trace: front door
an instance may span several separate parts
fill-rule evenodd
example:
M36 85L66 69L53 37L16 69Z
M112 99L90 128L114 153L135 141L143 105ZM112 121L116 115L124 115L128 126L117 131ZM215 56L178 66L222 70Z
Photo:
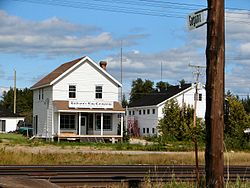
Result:
M81 116L81 135L86 135L86 129L87 121L87 117L85 116Z

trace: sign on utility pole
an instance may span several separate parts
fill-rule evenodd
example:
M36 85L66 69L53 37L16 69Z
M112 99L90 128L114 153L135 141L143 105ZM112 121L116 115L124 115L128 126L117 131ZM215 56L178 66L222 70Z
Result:
M204 18L204 12L208 9L203 9L196 12L192 13L188 15L188 26L189 30L192 30L202 26L207 23L205 19ZM199 171L198 154L198 148L197 139L197 135L194 135L195 153L196 172L196 174L197 187L199 187L200 180L199 175ZM195 103L194 116L194 127L196 127L196 107L197 99L195 98L194 105ZM197 87L198 81L196 81L196 90L195 97L198 97L197 96L197 91L198 91Z
M206 24L206 18L205 20L204 16L205 18L204 13L207 9L203 9L201 10L200 10L196 12L192 13L188 15L188 26L189 30L192 30L202 26L202 25Z
M206 58L207 62L206 77L206 113L205 117L206 127L206 142L205 159L206 181L206 187L213 188L224 188L224 153L223 149L224 131L224 97L225 73L224 69L225 63L225 25L224 0L207 0L208 4L208 8L191 14L188 17L188 26L190 30L197 28L207 23L207 37ZM208 9L207 17L207 21L204 21L204 17L201 13Z

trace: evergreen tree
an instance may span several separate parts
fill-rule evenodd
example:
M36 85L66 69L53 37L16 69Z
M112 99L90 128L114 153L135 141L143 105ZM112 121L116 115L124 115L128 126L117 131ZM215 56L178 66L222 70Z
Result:
M156 91L159 92L165 92L169 86L172 86L167 82L160 81L156 83Z
M27 122L32 122L32 113L33 99L33 95L31 90L27 88L23 89L16 89L16 113L22 116L24 116ZM10 90L6 92L6 91L3 92L2 99L0 102L0 106L2 109L6 109L12 112L13 114L14 98L14 89L12 88L10 88Z
M226 146L230 148L236 149L240 149L246 147L247 145L247 136L244 132L244 130L250 126L250 120L249 116L246 112L243 105L237 97L230 95L227 98L228 103L229 107L229 113L227 118L225 122L225 138Z
M123 108L127 108L125 107L128 106L128 100L127 102L125 94L123 94L122 99L122 103L121 103Z
M244 99L242 99L242 103L244 107L244 108L248 114L249 112L250 114L250 99L249 95Z
M137 78L139 79L133 81L132 84L132 86L130 96L130 103L131 103L139 99L145 95L149 93L150 93L154 92L154 87L153 89L154 82L150 81L151 80L147 80L143 81L141 78Z
M192 140L196 134L199 134L199 137L204 138L204 132L201 130L204 130L204 127L200 126L202 121L198 119L196 128L194 128L193 123L193 110L190 106L186 106L180 107L177 101L177 100L172 99L172 100L167 101L163 110L163 118L159 120L158 129L162 138L161 140L167 141L172 140L176 140L180 141L185 140Z

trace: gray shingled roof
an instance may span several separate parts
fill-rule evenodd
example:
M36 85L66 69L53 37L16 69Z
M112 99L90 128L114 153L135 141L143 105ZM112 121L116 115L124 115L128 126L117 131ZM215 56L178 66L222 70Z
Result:
M177 86L170 86L167 90L166 92L158 93L153 93L147 94L141 98L133 102L129 105L129 107L133 107L150 106L157 105L166 100L174 96L190 87L191 87L192 84L185 84L180 87L179 85Z

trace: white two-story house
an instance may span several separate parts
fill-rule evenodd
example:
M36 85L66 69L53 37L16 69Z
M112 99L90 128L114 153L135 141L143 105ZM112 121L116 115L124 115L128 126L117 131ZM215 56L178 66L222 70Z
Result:
M187 105L194 107L195 95L197 100L196 114L198 118L205 118L206 102L206 95L205 86L198 82L197 87L198 91L198 95L196 95L196 84L185 84L181 86L172 86L168 88L165 92L148 94L136 101L135 101L129 105L128 112L127 122L128 126L128 131L132 134L139 136L154 135L159 133L157 129L159 120L163 117L163 109L167 101L175 98L180 106Z
M100 62L100 66L88 57L86 56L63 64L50 73L35 84L31 88L33 91L33 117L34 135L37 137L53 139L55 138L62 139L82 139L91 138L120 139L123 135L123 120L125 112L118 101L119 89L122 85L106 71L107 62L103 61Z

